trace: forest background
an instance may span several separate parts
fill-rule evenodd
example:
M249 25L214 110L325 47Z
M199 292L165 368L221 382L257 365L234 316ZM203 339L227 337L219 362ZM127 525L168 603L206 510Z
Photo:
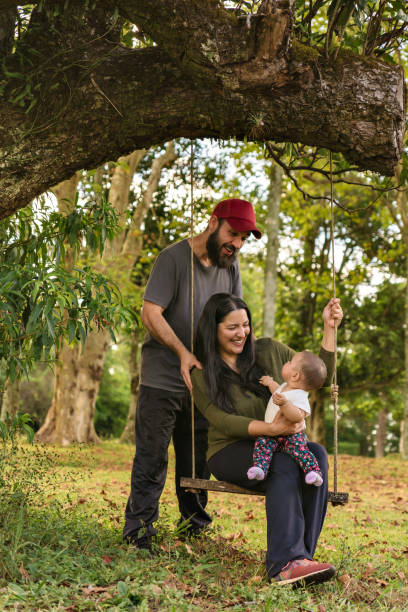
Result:
M158 609L181 610L201 609L404 610L407 602L406 545L406 461L408 457L408 161L403 73L408 70L406 1L200 0L124 0L89 2L48 0L22 5L14 0L0 0L0 392L0 608L31 610ZM195 231L202 230L214 205L224 197L241 197L253 201L263 240L250 240L240 255L244 294L253 312L256 336L271 335L297 349L319 350L322 307L332 295L331 229L333 233L336 292L346 313L338 336L340 490L350 491L350 503L344 508L330 508L316 555L336 565L336 579L315 590L284 591L268 586L263 572L264 512L261 500L210 499L215 529L201 541L182 542L178 529L171 466L163 500L154 560L123 545L120 526L128 493L143 330L140 324L141 297L156 255L166 246L190 234L190 199L194 200ZM333 410L327 389L313 394L308 436L333 450ZM334 221L330 219L331 177L333 181Z
M2 172L3 186L1 233L0 422L17 414L21 406L32 418L38 441L64 444L96 442L106 436L132 441L139 377L140 348L143 334L139 319L143 290L157 252L189 234L189 200L194 200L195 229L200 232L216 202L233 195L253 201L264 236L259 243L250 243L240 255L245 297L253 310L256 334L274 336L297 349L317 349L321 330L320 310L333 292L333 280L347 315L339 331L338 381L341 388L340 451L364 455L397 452L408 458L408 275L407 152L402 143L404 127L404 72L407 68L406 5L400 0L375 3L235 1L213 6L211 16L180 1L177 9L187 17L182 25L168 19L167 8L159 2L154 20L146 7L120 4L108 15L103 5L42 3L37 6L2 0L0 40L4 61L0 92L4 105ZM219 134L218 140L173 140L108 160L92 170L68 173L67 167L91 167L96 143L110 151L127 148L131 131L134 142L166 141L148 120L149 107L171 123L171 96L150 87L151 105L136 92L141 123L147 133L138 141L139 127L130 127L124 87L119 110L109 96L116 92L101 89L95 78L111 83L110 68L96 58L143 59L147 66L163 45L172 61L180 58L171 41L184 35L189 40L183 65L192 84L206 82L211 95L209 63L220 77L235 111L218 110L219 126L202 128ZM328 392L313 393L309 437L332 448L333 413ZM197 104L206 94L193 88L192 108L175 121L197 133L205 120L205 108ZM213 18L230 42L217 40L218 54L208 51L202 34ZM224 65L234 66L244 63L238 80L245 93L237 106L226 90L236 82ZM353 106L357 96L336 87L345 78L356 78L362 105ZM90 83L89 104L73 95L78 78ZM67 179L20 207L43 186L52 185L52 176ZM383 103L370 105L370 97L384 82ZM296 143L296 135L332 149ZM59 140L66 126L72 125L71 141ZM43 123L42 111L49 103L52 121ZM173 77L164 72L161 86L170 86ZM238 130L241 142L221 136ZM267 97L277 86L282 102ZM306 103L304 92L314 92L313 104ZM277 74L260 86L268 69ZM94 95L96 116L87 114ZM86 148L82 144L84 127L89 126ZM50 173L37 171L37 157ZM55 41L46 36L50 26L55 29ZM330 199L334 200L334 220L330 220ZM285 121L286 145L279 131ZM238 57L229 43L242 47ZM81 61L73 55L87 50ZM49 52L58 63L50 67ZM106 129L93 120L99 115ZM393 135L381 133L388 125ZM59 52L57 41L68 48ZM318 90L310 89L317 77ZM232 117L239 123L226 126Z
M139 151L90 172L81 172L23 210L3 222L3 233L14 232L27 246L21 270L15 269L16 250L3 284L11 283L12 273L23 275L27 287L33 287L33 307L25 305L26 332L38 327L42 344L50 346L48 358L36 361L32 338L25 356L9 350L9 378L2 367L2 419L24 409L31 417L39 439L64 444L116 437L132 442L141 344L144 334L138 319L145 284L157 253L173 242L190 235L190 172L191 150L189 141L182 140L160 147ZM341 298L346 317L339 331L338 380L340 387L339 452L380 456L401 451L401 431L404 426L405 378L404 342L406 287L406 248L399 222L407 202L405 191L387 191L385 197L373 196L371 186L335 183L334 224L336 291ZM317 350L321 333L321 312L332 293L332 257L329 180L304 172L297 176L297 188L275 161L265 158L263 146L248 143L196 141L193 151L194 224L196 233L203 229L215 203L225 197L241 197L253 201L264 236L260 242L250 241L240 254L244 293L254 315L256 336L271 335L299 350ZM105 284L92 299L105 299L122 319L113 332L114 321L91 314L98 326L86 336L85 329L90 322L78 316L85 297L79 297L68 324L68 339L59 342L57 354L53 348L60 317L66 316L66 302L73 299L74 291L65 286L65 296L56 280L67 274L74 257L76 283L85 269L86 275L101 275L118 290L114 292ZM38 263L38 237L43 245L43 234L59 209L59 221L72 217L68 232L75 244L63 243L64 257L54 251L59 243L46 253L49 259L42 272L33 266L32 259ZM321 390L312 397L314 409L309 435L332 450L333 413L329 391ZM86 217L98 201L109 212L105 215L116 234L101 253L94 250L99 247ZM59 293L58 305L40 312L40 300L53 300L53 291ZM16 377L19 367L26 371L27 376ZM287 145L287 155L295 155ZM9 245L2 251L10 255Z

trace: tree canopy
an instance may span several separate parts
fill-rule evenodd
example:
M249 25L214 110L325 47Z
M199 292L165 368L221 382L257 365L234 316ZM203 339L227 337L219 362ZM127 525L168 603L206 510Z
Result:
M45 0L27 5L14 0L0 0L0 186L1 190L0 217L7 216L56 183L71 176L78 168L92 168L135 150L182 136L301 143L341 152L346 160L361 168L392 176L402 152L405 118L405 88L402 68L392 61L392 53L405 33L407 22L404 0L343 2L322 0L308 2L289 0L117 0L90 2L75 0Z

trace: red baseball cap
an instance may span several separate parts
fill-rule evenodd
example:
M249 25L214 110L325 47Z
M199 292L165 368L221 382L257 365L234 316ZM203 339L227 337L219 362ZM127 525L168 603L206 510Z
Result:
M221 219L225 219L231 226L235 230L239 232L252 232L256 239L261 239L262 234L256 226L256 219L254 210L252 204L247 201L239 199L227 199L218 203L212 213L214 215Z

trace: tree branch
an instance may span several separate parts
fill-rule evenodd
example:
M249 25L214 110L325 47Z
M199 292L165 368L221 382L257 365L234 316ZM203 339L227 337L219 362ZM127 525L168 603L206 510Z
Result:
M249 23L218 6L218 0L142 0L115 0L121 14L148 28L160 46L141 49L127 49L118 44L118 27L101 0L95 9L85 9L82 2L73 2L55 18L50 10L34 12L23 42L4 63L10 75L0 106L0 217L4 217L79 169L92 168L133 151L180 137L255 139L259 141L297 142L338 151L357 166L391 175L401 154L404 125L405 95L402 69L376 60L345 55L329 62L317 51L296 43L291 47L291 3L267 1L271 12L254 15ZM35 54L35 63L25 54L28 43Z
M380 390L389 387L395 383L404 371L402 366L398 371L386 380L379 383L372 382L368 382L363 384L345 388L341 389L341 394L351 394L356 392L376 390Z

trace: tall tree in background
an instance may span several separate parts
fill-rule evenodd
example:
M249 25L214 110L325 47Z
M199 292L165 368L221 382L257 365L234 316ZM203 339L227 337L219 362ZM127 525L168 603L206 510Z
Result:
M268 207L265 223L267 242L265 253L264 294L262 335L266 337L274 337L275 333L276 298L278 277L277 276L277 265L279 254L279 224L283 169L275 163L273 161L267 170L269 176Z
M19 410L20 402L20 379L16 378L13 382L9 377L6 381L2 398L1 405L0 417L0 421L4 421L6 418L7 413L12 417L16 415Z
M408 200L407 196L408 178L408 155L404 155L403 160L398 169L396 178L398 184L401 184L401 188L394 194L389 195L385 200L388 209L394 222L399 230L404 250L403 258L405 265L405 280L406 284L405 305L404 337L405 341L405 367L404 390L404 414L401 423L400 451L403 457L408 460ZM392 253L387 259L393 257Z
M78 346L71 347L65 344L60 350L56 369L54 397L45 422L37 434L37 438L42 441L67 445L73 442L94 442L98 440L94 427L94 413L105 357L111 342L110 334L101 321L100 329L87 335L82 352ZM166 151L154 160L145 193L133 212L130 224L126 224L130 187L135 171L145 154L145 150L137 151L124 158L120 158L114 169L109 194L109 200L120 219L121 229L106 246L102 258L95 264L99 270L115 281L119 288L124 288L124 283L128 283L132 267L141 247L140 227L158 184L163 167L175 161L174 142L167 146Z
M98 356L82 350L78 344L71 346L61 339L57 350L56 357L54 391L52 402L44 423L37 433L37 439L43 442L51 442L64 445L74 442L89 442L98 440L93 423L93 407L84 395L90 393L89 399L97 399L92 396L92 389L87 388L83 373L87 368L95 372L102 365L97 361ZM59 210L64 214L69 214L75 206L79 175L77 172L71 179L63 182L55 187L53 191L57 198ZM72 268L74 261L72 250L67 256L67 267Z

